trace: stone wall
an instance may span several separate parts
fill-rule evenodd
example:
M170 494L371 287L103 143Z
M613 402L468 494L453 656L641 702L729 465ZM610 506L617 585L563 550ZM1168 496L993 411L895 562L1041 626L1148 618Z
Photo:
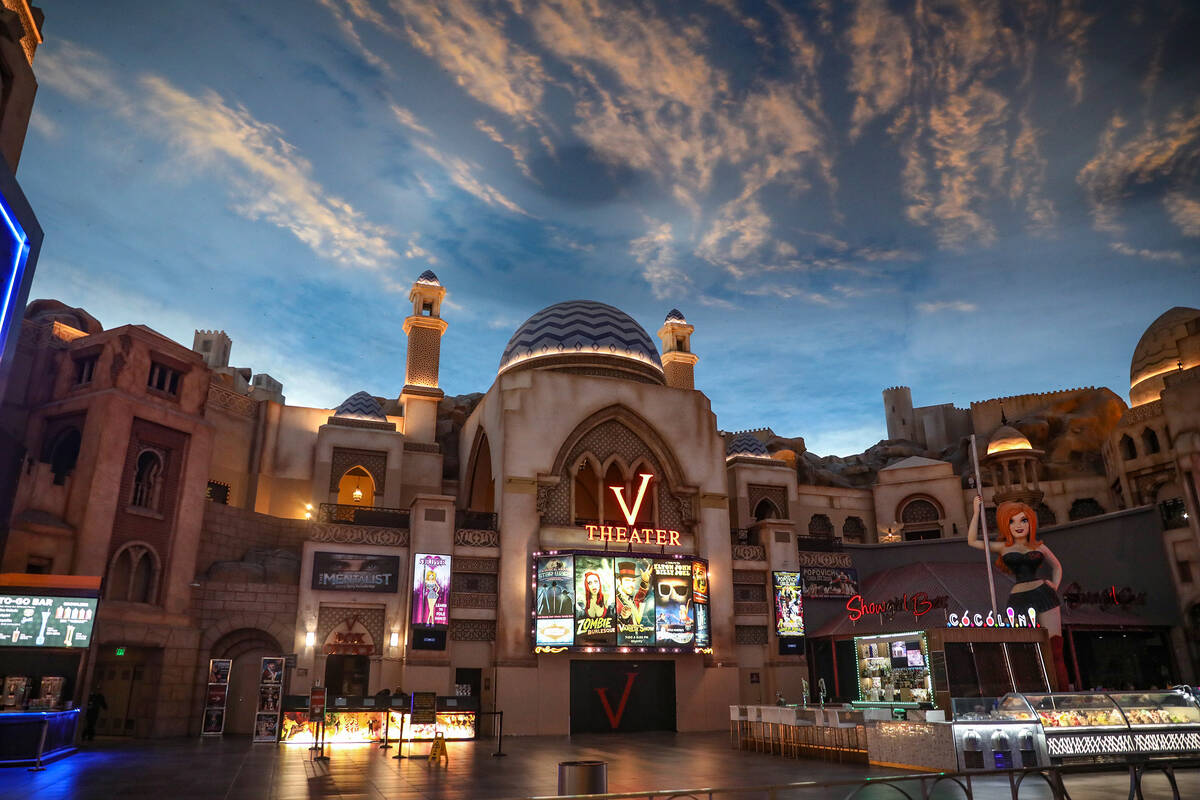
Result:
M309 533L309 522L305 520L280 518L217 503L209 503L206 508L200 544L196 562L196 575L203 576L215 561L241 561L248 551L255 548L288 550L299 556Z

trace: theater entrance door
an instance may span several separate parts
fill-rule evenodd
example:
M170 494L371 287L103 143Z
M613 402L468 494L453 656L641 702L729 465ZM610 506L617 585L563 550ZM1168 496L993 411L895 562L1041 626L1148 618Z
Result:
M570 730L571 734L665 730L676 731L675 663L669 661L572 660L571 665L571 686L570 695L571 715Z

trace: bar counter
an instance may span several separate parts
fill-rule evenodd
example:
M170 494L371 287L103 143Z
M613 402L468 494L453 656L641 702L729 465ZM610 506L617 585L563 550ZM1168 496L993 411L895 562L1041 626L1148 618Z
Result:
M39 757L39 746L41 761L46 762L65 756L75 751L75 735L80 712L78 708L61 711L50 711L6 712L0 713L0 766L15 766L35 763Z

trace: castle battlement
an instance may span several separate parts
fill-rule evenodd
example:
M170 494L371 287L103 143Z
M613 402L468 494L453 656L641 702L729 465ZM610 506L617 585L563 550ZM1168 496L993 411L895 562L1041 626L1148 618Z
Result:
M972 409L983 406L1008 401L1045 399L1049 400L1058 399L1071 394L1096 390L1096 386L1087 386L1047 392L1015 395L992 398L980 401L972 401L970 405Z

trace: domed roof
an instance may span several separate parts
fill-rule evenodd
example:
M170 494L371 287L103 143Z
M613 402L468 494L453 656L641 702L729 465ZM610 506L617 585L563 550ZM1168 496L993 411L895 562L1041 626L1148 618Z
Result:
M749 456L754 457L769 458L770 455L765 445L756 437L752 433L742 432L733 436L729 441L726 448L726 457Z
M374 397L365 391L360 391L350 396L338 406L334 413L335 417L372 421L387 421L386 416L383 412L381 407Z
M1003 425L993 433L987 447L986 455L991 455L995 453L1018 450L1033 450L1032 446L1028 439L1018 430L1008 425Z
M1200 309L1185 307L1174 307L1157 318L1145 331L1135 348L1131 362L1130 377L1131 384L1130 393L1131 406L1141 405L1158 399L1163 387L1162 375L1177 368L1181 355L1178 344L1180 339L1187 335L1186 328L1188 324L1200 319ZM1198 363L1183 363L1185 368L1197 367Z
M596 301L574 300L552 305L534 314L517 329L509 341L500 359L499 374L529 360L558 356L581 356L609 361L616 360L640 362L642 372L649 366L658 380L662 380L662 369L658 351L646 331L632 318L617 308Z
M686 323L686 320L681 311L676 308L672 308L668 313L664 321L667 322L673 322Z
M416 282L420 284L425 284L437 286L441 286L441 284L435 273L431 270L424 270L418 277Z

